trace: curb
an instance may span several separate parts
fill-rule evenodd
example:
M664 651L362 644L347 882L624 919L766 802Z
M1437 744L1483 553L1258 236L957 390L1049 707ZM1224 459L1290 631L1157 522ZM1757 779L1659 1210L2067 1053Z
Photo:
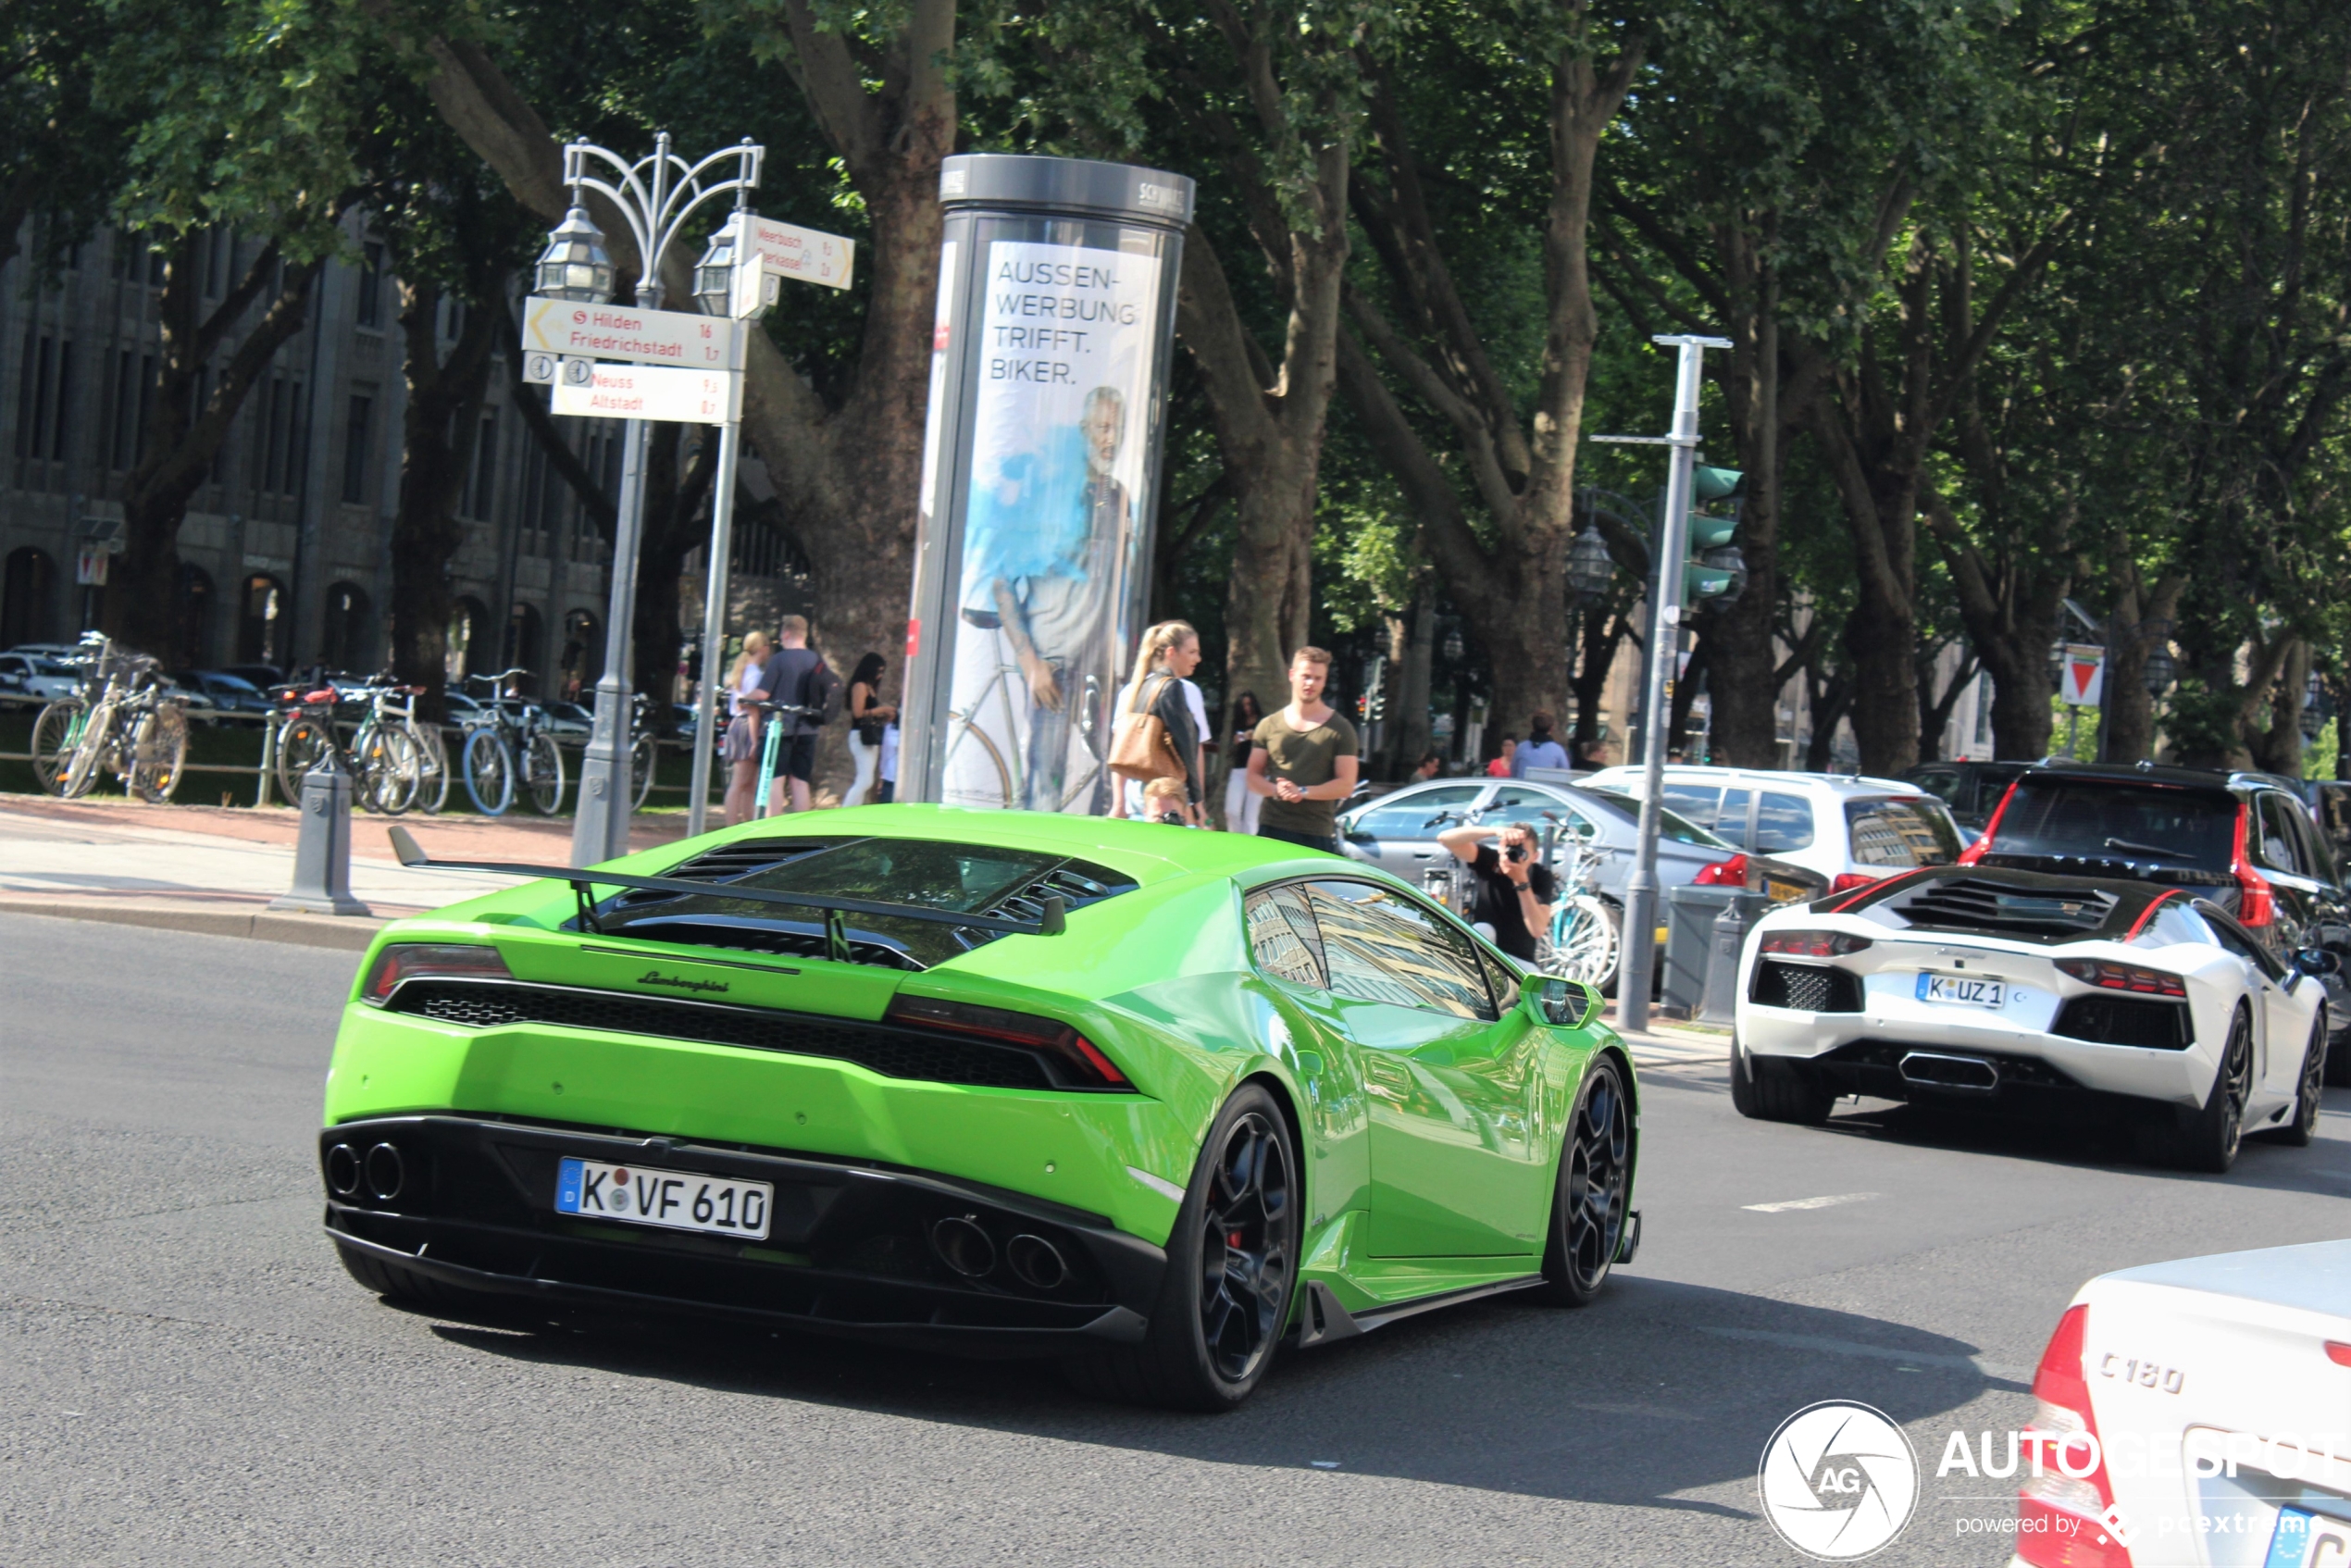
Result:
M263 940L336 951L362 952L390 921L386 918L330 916L255 909L210 909L59 901L0 899L0 914L13 914Z

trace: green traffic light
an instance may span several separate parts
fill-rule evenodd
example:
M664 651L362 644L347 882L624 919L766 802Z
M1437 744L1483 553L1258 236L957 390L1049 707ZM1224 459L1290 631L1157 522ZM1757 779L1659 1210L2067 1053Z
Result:
M1713 501L1730 495L1743 480L1742 471L1698 465L1693 468L1693 481L1697 499L1701 502Z

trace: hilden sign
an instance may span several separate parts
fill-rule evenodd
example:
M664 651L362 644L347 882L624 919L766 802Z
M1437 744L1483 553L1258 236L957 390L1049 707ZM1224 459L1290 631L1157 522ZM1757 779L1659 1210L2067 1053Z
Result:
M737 371L741 366L740 330L738 322L699 314L577 303L534 296L525 301L523 351L715 371Z
M557 379L552 392L552 411L556 415L715 424L740 419L741 378L738 373L619 364L596 364L583 382L566 375Z
M845 290L851 287L855 245L852 240L747 214L741 215L749 231L749 251L759 257L765 269L791 279Z

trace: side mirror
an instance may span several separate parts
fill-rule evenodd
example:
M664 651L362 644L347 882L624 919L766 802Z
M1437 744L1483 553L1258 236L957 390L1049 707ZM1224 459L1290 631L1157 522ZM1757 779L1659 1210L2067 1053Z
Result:
M2303 974L2318 977L2339 973L2343 965L2340 957L2329 950L2315 947L2297 950L2294 955L2294 966Z
M1599 989L1584 982L1554 977L1536 976L1526 978L1522 985L1521 1005L1528 1010L1537 1022L1549 1026L1574 1028L1585 1027L1598 1018L1603 1002Z

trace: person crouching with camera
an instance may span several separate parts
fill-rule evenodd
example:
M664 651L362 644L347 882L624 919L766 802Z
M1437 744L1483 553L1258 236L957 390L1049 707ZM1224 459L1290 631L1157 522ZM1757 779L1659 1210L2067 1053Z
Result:
M1486 924L1498 947L1530 965L1536 961L1538 937L1548 930L1558 891L1557 878L1541 862L1540 841L1533 830L1522 823L1497 828L1465 825L1446 829L1438 835L1439 843L1471 871L1474 889L1466 917L1474 924Z

